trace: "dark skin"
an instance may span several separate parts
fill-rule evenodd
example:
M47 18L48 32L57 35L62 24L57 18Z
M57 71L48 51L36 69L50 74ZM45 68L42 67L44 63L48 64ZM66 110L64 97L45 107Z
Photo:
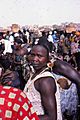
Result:
M57 120L57 115L56 100L55 95L56 91L56 87L55 80L51 77L44 77L46 78L41 78L34 82L36 83L34 84L37 91L40 93L41 97L41 102L44 109L44 115L39 115L40 120ZM47 54L47 50L42 46L37 45L39 46L34 46L32 49L31 53L32 59L32 63L35 70L35 75L34 73L33 78L43 70L45 69L48 61Z
M80 89L80 72L79 72L73 68L70 64L65 61L63 61L58 59L55 61L54 61L53 65L54 63L53 70L54 73L62 75L69 79L71 81L77 84ZM31 59L31 58L30 57L30 59Z
M45 114L43 115L39 115L40 120L57 120L57 116L56 101L55 96L56 88L55 81L51 78L42 78L38 80L35 82L35 88L40 92L42 104L44 108Z
M64 61L58 60L57 59L54 63L53 70L54 73L59 74L64 76L70 80L75 83L80 87L80 73L79 75L78 71L75 70L71 65Z

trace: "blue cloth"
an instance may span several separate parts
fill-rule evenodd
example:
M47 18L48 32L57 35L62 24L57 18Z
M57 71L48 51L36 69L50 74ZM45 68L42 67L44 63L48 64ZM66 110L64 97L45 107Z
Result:
M66 110L68 115L72 115L76 114L77 110L78 101L78 97L76 85L73 83L72 84L68 90L62 90L60 91L61 101L61 107L62 113L66 112Z
M52 38L53 36L53 41L54 43L59 41L58 40L58 39L55 33L54 35L53 33Z

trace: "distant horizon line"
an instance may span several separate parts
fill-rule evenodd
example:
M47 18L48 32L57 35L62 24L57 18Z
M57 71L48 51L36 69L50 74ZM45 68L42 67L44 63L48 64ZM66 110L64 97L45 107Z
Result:
M34 24L22 24L15 22L10 24L4 25L0 25L0 28L2 28L6 27L4 28L12 26L14 24L21 26L49 26L58 25L59 26L60 25L67 24L67 25L72 23L73 24L80 24L80 22L65 22L59 23L47 24L36 24L38 23Z

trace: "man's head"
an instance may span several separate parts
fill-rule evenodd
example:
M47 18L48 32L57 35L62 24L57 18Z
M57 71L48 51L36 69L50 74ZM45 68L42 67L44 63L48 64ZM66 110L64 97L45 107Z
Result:
M49 51L47 47L48 46L42 45L34 45L31 51L31 56L32 60L31 58L32 61L31 62L35 70L39 70L45 68L47 65L48 60L49 62Z
M14 42L14 49L17 49L21 47L22 43L23 42L19 39L16 39Z

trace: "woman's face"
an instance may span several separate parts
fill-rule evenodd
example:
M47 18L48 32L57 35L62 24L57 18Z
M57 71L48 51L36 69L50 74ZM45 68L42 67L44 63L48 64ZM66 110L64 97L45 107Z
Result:
M34 46L31 51L31 55L32 59L31 58L32 61L31 62L33 66L36 71L39 70L40 70L46 67L48 60L47 53L48 55L47 50L47 49L42 46L38 45L36 46Z

